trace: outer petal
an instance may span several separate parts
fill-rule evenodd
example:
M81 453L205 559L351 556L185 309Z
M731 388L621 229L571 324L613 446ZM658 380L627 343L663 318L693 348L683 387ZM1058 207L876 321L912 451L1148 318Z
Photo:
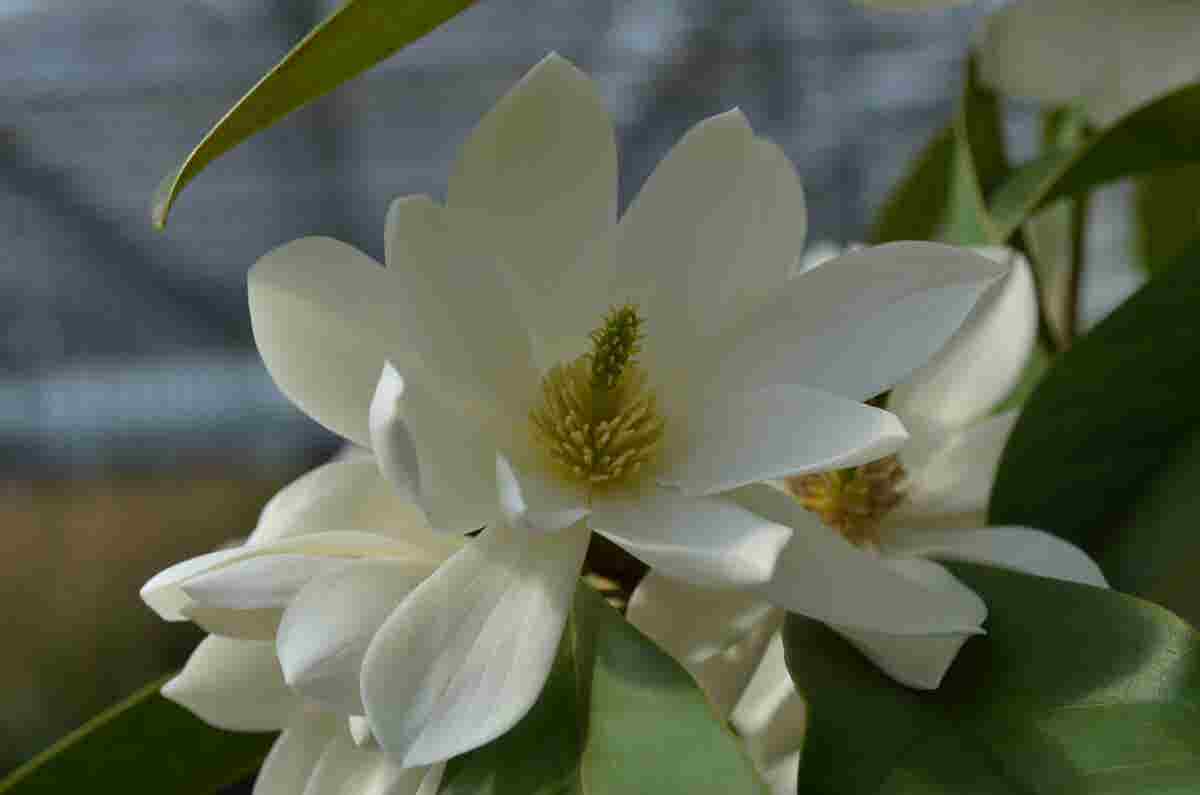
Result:
M701 392L726 384L738 384L747 391L773 384L798 383L860 401L885 391L925 363L959 327L985 289L1007 271L1002 265L965 249L933 243L902 242L855 250L788 280L769 302L715 342L693 388Z
M712 494L752 483L806 473L854 466L876 460L896 452L909 436L897 418L885 411L834 395L796 385L777 385L721 397L698 407L683 420L685 437L659 477L660 482L678 487L688 495Z
M283 613L282 609L273 607L258 609L229 609L206 606L195 602L190 602L181 609L181 614L208 633L233 639L270 641L274 639Z
M305 585L315 578L338 571L350 562L345 558L328 556L281 553L247 558L192 577L181 586L186 594L202 607L236 610L258 610L285 607Z
M279 388L298 406L323 425L358 444L369 447L368 409L381 364L403 346L403 297L394 278L370 258L347 245L328 238L309 237L294 241L269 252L256 263L248 275L250 314L256 343L267 367Z
M209 636L200 643L181 672L162 688L163 695L190 710L207 723L228 731L260 732L275 731L285 727L301 707L301 701L285 684L276 658L273 644L268 641L245 641Z
M897 557L929 557L944 560L983 563L1037 575L1101 587L1108 585L1098 565L1084 552L1077 547L1057 537L1038 530L1018 527L988 527L976 529L944 530L915 530L895 531L886 539L884 554Z
M636 493L616 493L599 495L595 500L589 523L593 530L616 542L632 554L663 573L702 586L738 586L762 583L770 579L778 557L791 535L790 528L720 495L713 497L688 497L672 489L648 487Z
M743 739L748 752L760 771L768 772L783 760L798 751L803 741L807 720L804 701L793 684L786 665L785 654L781 637L777 631L772 638L751 680L730 716L730 721ZM795 778L789 782L791 788L785 791L794 792Z
M592 512L586 505L586 498L566 485L540 471L536 464L514 465L504 453L496 456L496 475L501 509L505 519L511 526L536 532L556 532L576 524Z
M795 534L780 556L772 580L758 589L761 594L785 609L834 625L847 625L878 631L908 634L976 631L987 611L981 599L970 591L933 588L896 573L875 554L853 546L784 493L762 484L735 491L731 496L758 513L793 528Z
M514 279L523 315L534 318L537 330L540 305L566 268L579 257L586 246L610 234L615 218L617 194L616 148L612 125L593 81L560 56L552 53L536 66L483 118L463 147L449 183L448 200L457 233L489 261L497 261Z
M299 713L274 744L263 765L254 783L253 795L295 795L303 793L319 759L340 727L341 722L334 715L313 710L306 710Z
M424 563L389 560L355 562L313 580L300 591L284 613L277 636L278 657L288 684L305 696L339 713L357 715L364 714L359 685L362 660L375 633L406 595L433 571L434 567Z
M302 795L416 795L427 772L426 768L403 768L381 751L363 750L356 747L346 728L342 726L328 744L315 766Z
M912 429L932 424L938 427L960 428L985 416L1016 386L1034 346L1037 324L1037 300L1030 267L1024 257L1007 249L993 248L978 251L1000 262L1014 262L1006 278L989 287L963 324L939 353L903 383L896 385L888 399L888 409L898 415Z
M368 649L363 666L362 693L367 715L380 744L405 766L431 764L487 743L512 727L533 705L551 668L588 541L588 534L579 529L535 537L495 525L458 553L409 595L383 626Z
M688 367L705 348L696 341L722 333L759 306L784 283L800 254L806 230L806 211L802 188L792 163L777 145L755 136L742 112L733 110L705 120L691 129L659 164L620 222L616 249L617 277L609 296L643 303L652 329L646 355L657 363Z
M902 684L919 689L936 689L962 646L970 636L983 632L978 627L968 631L933 633L918 635L881 632L841 626L832 627L891 677ZM976 595L938 564L920 559L893 558L884 560L890 568L908 578L934 589L941 589L949 593L960 593L965 599Z
M964 430L942 437L932 433L914 440L914 444L900 450L900 459L909 474L906 500L886 519L891 526L928 526L932 523L952 522L959 526L983 524L987 506L1001 454L1018 416L1015 410L973 424Z

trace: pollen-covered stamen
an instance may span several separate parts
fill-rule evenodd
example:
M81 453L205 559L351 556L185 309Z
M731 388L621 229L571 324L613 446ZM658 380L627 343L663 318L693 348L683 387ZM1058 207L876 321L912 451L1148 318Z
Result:
M864 547L879 547L879 527L884 516L904 499L902 488L905 472L896 456L892 455L859 467L787 478L785 482L790 493L806 508L818 514L825 523L839 532L853 544Z
M542 379L542 402L530 415L534 431L549 455L567 475L590 486L617 482L639 472L653 457L662 439L664 423L658 412L655 394L647 388L647 376L634 360L640 349L642 320L632 307L622 307L609 313L602 327L590 335L594 350L568 363L554 366Z

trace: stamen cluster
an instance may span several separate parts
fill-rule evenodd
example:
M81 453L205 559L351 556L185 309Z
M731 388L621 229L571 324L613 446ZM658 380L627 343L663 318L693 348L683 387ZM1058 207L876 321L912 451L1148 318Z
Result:
M786 480L787 489L804 507L818 514L825 523L836 530L852 543L861 547L877 547L879 543L879 528L883 517L903 500L902 484L906 475L896 455L893 455L858 467L793 477Z

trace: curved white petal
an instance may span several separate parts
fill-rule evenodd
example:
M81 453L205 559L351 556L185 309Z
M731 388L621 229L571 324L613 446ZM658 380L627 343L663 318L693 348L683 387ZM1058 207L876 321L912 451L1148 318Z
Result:
M776 631L767 647L750 681L730 716L730 722L736 729L752 759L760 771L768 771L782 759L799 750L803 740L807 722L806 707L803 699L795 688L786 665L785 653L781 635ZM795 779L791 783L794 792Z
M362 446L369 446L368 410L379 371L386 357L398 355L405 343L403 328L403 299L396 282L378 263L350 246L328 238L313 237L300 239L276 248L257 261L248 274L250 316L257 347L270 374L284 394L319 423Z
M268 641L246 641L210 636L199 644L180 673L163 686L162 695L190 710L207 723L228 731L255 732L276 731L285 727L301 707L301 699L286 686L275 655L274 645Z
M340 728L326 747L315 766L302 795L416 795L426 774L426 768L403 768L382 751L358 749L345 728Z
M1108 585L1098 565L1081 549L1057 537L1039 530L1019 527L988 527L975 529L941 530L896 530L885 539L884 555L900 557L927 557L943 560L973 562L998 566L1031 574L1101 587Z
M552 53L535 66L480 122L462 148L448 185L448 202L456 232L485 261L498 263L512 278L523 316L530 317L536 330L542 304L565 270L589 245L611 233L616 214L617 168L613 127L594 82L564 58ZM496 299L482 294L481 300Z
M1037 326L1037 299L1029 263L1018 253L1002 248L976 249L1000 262L1013 261L1011 271L1000 281L988 288L962 325L942 350L904 382L896 386L889 395L887 407L912 429L934 423L937 427L960 428L985 416L1016 387L1034 345Z
M247 640L274 640L283 612L282 608L272 607L257 609L230 609L206 606L196 602L190 602L181 608L180 614L208 633L229 638Z
M408 766L431 764L479 746L503 734L525 715L539 694L553 662L588 541L588 534L578 529L536 536L495 525L471 542L413 591L389 618L370 645L363 664L362 694L367 716L382 747Z
M665 484L675 486L688 495L714 494L751 483L811 472L851 467L877 460L897 451L909 437L899 420L888 412L832 394L785 383L723 396L695 408L683 422L685 437L680 439L658 479Z
M631 595L626 613L629 621L687 668L703 689L719 715L728 715L748 682L767 644L782 623L783 613L750 592L740 590L699 588L650 571Z
M496 475L500 506L506 521L513 527L536 532L555 532L570 527L588 516L590 512L584 496L547 473L541 472L536 465L525 466L515 465L506 454L497 454L496 459Z
M933 588L896 573L877 555L854 546L781 491L765 485L753 485L729 495L757 513L792 528L795 532L779 558L771 581L757 588L761 595L786 609L831 624L904 634L976 631L987 611L981 599L970 591Z
M140 594L143 600L163 618L169 621L180 621L188 618L181 612L195 601L184 591L183 586L194 578L241 561L263 556L295 554L349 559L390 555L404 558L412 553L410 548L389 538L368 533L349 531L336 531L290 537L271 542L220 550L183 561L164 570L149 580L142 588Z
M730 500L725 495L690 497L670 488L648 487L633 493L614 492L595 496L589 526L662 573L701 586L741 586L765 582L771 577L778 557L791 534L791 529Z
M766 304L720 338L705 353L705 363L692 388L699 390L718 388L722 384L736 384L747 391L772 384L798 383L855 400L863 400L885 391L924 364L960 326L983 291L1008 270L999 263L965 249L933 243L901 242L854 250L787 281Z
M650 330L645 354L656 366L686 366L704 353L703 341L729 328L767 300L784 282L800 255L806 230L806 210L802 188L793 165L777 145L755 136L743 113L735 109L703 121L691 128L657 166L619 223L616 248L616 277L607 300L615 302L637 301L647 315Z
M1019 414L1015 410L974 423L963 430L943 437L933 434L914 440L915 444L901 449L899 458L909 474L905 499L886 519L890 525L920 526L957 518L960 523L974 524L981 523L985 515L1000 458Z
M496 488L495 463L497 450L505 438L497 432L504 426L501 421L488 415L489 407L458 404L444 395L434 393L416 378L405 379L390 364L384 367L370 411L372 436L382 470L389 480L402 486L412 480L411 459L416 454L417 499L435 530L465 532L477 530L494 517L496 512Z
M460 400L486 403L521 401L537 387L537 371L533 368L529 336L496 265L493 251L470 253L465 246L471 236L451 226L451 213L424 195L397 198L389 207L386 228L388 270L398 282L406 298L405 310L412 316L405 321L424 364L422 376L433 387ZM406 367L401 371L413 375Z
M345 558L314 555L281 553L247 558L194 576L180 586L186 595L203 607L237 610L256 610L285 607L305 585L315 578L332 573L349 564Z
M307 710L299 713L274 744L255 780L252 795L296 795L303 793L319 759L339 729L341 721L334 715L313 710Z
M801 751L797 750L780 757L760 772L772 795L796 795L796 783L799 778L799 772Z
M277 635L278 656L287 683L303 695L338 713L360 715L364 713L359 684L363 656L375 633L406 595L433 571L435 567L423 562L378 560L354 562L308 583L296 596L284 613Z

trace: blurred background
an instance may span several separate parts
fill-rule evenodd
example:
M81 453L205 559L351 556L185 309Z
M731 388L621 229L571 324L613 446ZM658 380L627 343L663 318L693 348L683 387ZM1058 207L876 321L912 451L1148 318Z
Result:
M183 662L199 633L158 621L136 596L142 581L170 563L250 532L261 504L282 484L332 454L339 442L290 406L276 390L255 354L246 308L245 272L255 259L276 245L306 234L335 235L380 258L387 202L403 193L443 194L450 159L473 124L518 77L553 48L598 78L618 125L624 204L673 142L697 120L735 105L795 160L807 191L810 243L859 241L881 199L928 137L950 117L969 36L995 1L924 15L873 13L841 0L485 0L420 43L217 161L184 192L165 234L151 229L147 205L158 182L241 94L334 5L324 0L0 0L0 624L7 632L0 673L0 773L20 762L116 699ZM1102 263L1086 282L1088 314L1097 318L1136 286L1120 209L1128 191L1120 186L1100 193L1094 249ZM1030 152L1037 128L1031 109L1018 107L1011 133L1016 155Z

